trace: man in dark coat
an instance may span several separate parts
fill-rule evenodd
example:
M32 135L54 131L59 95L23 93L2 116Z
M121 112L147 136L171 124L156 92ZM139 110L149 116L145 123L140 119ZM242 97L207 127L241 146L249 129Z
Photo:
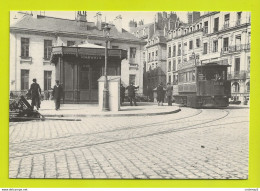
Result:
M139 87L140 86L136 87L134 86L132 82L130 85L130 86L127 87L128 91L128 95L131 107L133 104L132 103L134 100L134 105L137 106L135 96L135 89L138 89Z
M58 80L56 80L56 84L53 89L53 96L55 103L55 109L58 110L60 109L60 100L62 96L63 92L63 89L61 85L60 85Z
M125 94L125 86L124 88L123 84L121 84L120 89L120 104L121 106L123 102L124 104Z
M40 107L40 101L41 89L38 83L37 82L37 81L34 77L33 82L30 87L29 92L31 95L32 100L31 105L34 110L34 107L35 105L38 111Z
M157 88L157 98L158 106L163 106L164 94L163 84L161 82Z

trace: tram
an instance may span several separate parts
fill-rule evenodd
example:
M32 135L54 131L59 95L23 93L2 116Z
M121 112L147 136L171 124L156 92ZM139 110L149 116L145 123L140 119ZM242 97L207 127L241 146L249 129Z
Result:
M210 63L181 69L178 72L179 79L178 84L178 95L174 95L175 103L184 105L185 106L195 108L212 108L227 107L229 104L229 99L231 96L231 81L227 79L227 72L229 65L223 65L216 63Z

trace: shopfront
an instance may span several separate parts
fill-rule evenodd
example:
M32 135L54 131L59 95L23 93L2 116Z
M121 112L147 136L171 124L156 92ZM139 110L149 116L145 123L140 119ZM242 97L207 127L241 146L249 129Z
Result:
M55 64L56 76L56 80L59 80L63 87L64 91L64 103L98 102L98 79L104 74L105 54L105 48L103 47L91 44L90 43L81 46L63 47L64 46L53 47L52 52L52 56L51 61ZM127 51L120 49L108 49L108 61L107 76L121 76L121 61L127 58Z

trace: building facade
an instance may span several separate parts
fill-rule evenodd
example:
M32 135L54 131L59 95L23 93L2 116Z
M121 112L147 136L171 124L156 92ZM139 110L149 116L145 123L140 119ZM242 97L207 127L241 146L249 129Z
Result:
M177 66L173 65L172 71L167 72L167 81L176 85L179 79L177 72L179 67L187 67L190 65L211 63L213 62L221 64L226 64L230 65L228 73L228 76L231 81L231 100L245 102L249 99L250 85L250 54L251 32L251 22L250 18L251 16L250 12L210 12L200 17L199 19L192 23L172 31L169 31L167 45L168 52L172 52L169 50L174 50L173 55L175 55L175 50L177 50L177 57L168 58L167 64L167 68L171 68L172 63L177 62ZM174 92L177 92L176 87Z
M25 14L14 24L10 26L10 91L15 92L26 91L28 90L33 78L37 78L37 81L43 90L49 90L55 85L56 76L55 65L51 61L52 48L59 46L77 46L81 44L87 43L103 47L104 48L106 39L103 28L106 23L102 21L101 14L97 13L95 22L91 22L87 21L87 13L84 11L78 11L75 20L64 19L49 17L35 13L33 14ZM122 28L122 19L120 15L115 19L114 24L109 25L111 28L109 36L108 48L113 49L122 49L127 51L127 57L121 61L120 71L117 74L121 75L121 82L126 86L132 82L137 86L139 86L138 94L143 94L143 68L141 60L142 50L145 42L137 38L133 35Z
M153 36L153 37L149 39L145 48L143 52L144 73L144 94L148 95L152 98L152 90L157 87L159 83L163 83L165 86L166 78L166 39L164 36L163 31L157 31Z

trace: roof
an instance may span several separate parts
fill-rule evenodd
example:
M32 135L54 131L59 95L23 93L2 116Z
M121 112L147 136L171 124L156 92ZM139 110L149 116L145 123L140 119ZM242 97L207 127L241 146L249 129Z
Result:
M75 45L73 45L73 47L77 47L92 48L98 48L105 49L105 47L103 46L96 45L91 43L85 42L86 43Z
M133 29L132 32L135 32L142 29L146 27L151 27L151 26L155 24L153 23L149 23L147 24L141 25Z
M27 31L29 30L34 31L44 32L57 33L67 33L81 35L91 35L95 36L104 37L103 30L98 30L98 29L93 22L88 22L65 19L43 16L38 16L38 18L35 18L31 15L25 15L22 19L10 27L10 30ZM134 35L123 29L122 28L122 32L118 32L118 31L114 25L109 25L111 26L110 35L111 38L136 41L143 42L145 42L134 36Z

